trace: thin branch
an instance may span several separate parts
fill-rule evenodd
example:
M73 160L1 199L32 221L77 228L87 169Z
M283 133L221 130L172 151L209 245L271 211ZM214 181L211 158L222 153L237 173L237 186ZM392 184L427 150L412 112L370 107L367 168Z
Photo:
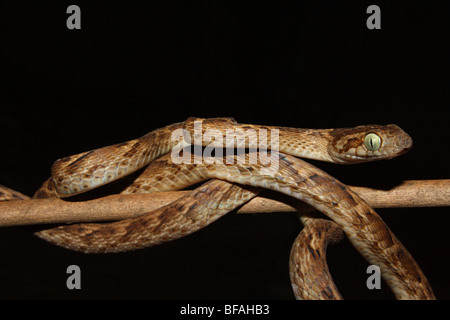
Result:
M178 191L176 192L165 192L150 194L113 195L93 200L76 202L59 199L47 199L19 200L0 202L0 226L13 226L52 223L64 223L120 220L138 216L168 204L185 195L188 191ZM450 206L450 178L441 180L414 180L406 181L391 190L380 190L363 187L350 187L364 199L374 208L420 207ZM297 202L283 201L261 197L256 197L239 209L236 213L291 212L300 211L305 212L312 209L306 204L299 206Z

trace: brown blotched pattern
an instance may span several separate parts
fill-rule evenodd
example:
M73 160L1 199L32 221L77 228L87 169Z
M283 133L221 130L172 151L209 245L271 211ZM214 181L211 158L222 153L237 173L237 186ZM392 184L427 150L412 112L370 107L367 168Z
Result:
M281 192L306 202L325 214L339 226L359 252L372 264L378 265L382 271L382 275L399 299L434 299L432 289L416 262L372 208L346 186L316 167L293 156L309 158L340 163L351 163L391 158L403 153L411 147L413 140L397 126L362 126L351 129L302 129L249 125L242 125L229 118L207 119L190 118L184 122L153 131L139 139L83 153L57 161L52 169L53 176L36 192L36 197L55 196L67 196L89 190L120 178L149 164L146 169L123 193L173 190L208 179L219 179L208 182L174 203L137 218L105 224L80 224L59 227L39 232L38 236L60 246L84 252L117 252L136 249L179 238L203 227L255 196L259 190L252 187L265 188ZM260 148L258 136L246 134L251 130L261 130L278 130L278 141L273 140L270 134L264 144L269 150L278 142L280 153L272 152L279 164L276 171L263 171L271 165L263 162L250 163L251 153L234 156L232 163L218 163L174 164L169 153L184 139L183 143L199 141L203 147L210 145L223 146L245 139L245 148ZM325 248L328 231L336 228L318 220L311 231L306 230L302 246L312 258L310 268L320 275L313 274L312 282L320 282L318 286L300 285L311 280L294 281L296 296L298 290L306 290L310 293L298 294L298 297L323 297L328 299L341 297L330 282L321 280L326 272ZM377 133L382 141L380 149L375 151L365 150L364 138L367 133ZM234 134L221 141L202 137L209 131L226 135L227 130ZM172 133L180 128L185 130L177 142L172 139ZM299 270L294 262L294 269L290 273L302 277L309 276ZM195 130L200 123L201 130ZM322 261L322 267L315 261Z

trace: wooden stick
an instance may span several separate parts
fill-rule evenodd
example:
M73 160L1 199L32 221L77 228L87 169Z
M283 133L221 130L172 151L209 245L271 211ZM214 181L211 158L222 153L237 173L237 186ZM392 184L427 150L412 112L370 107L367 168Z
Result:
M146 213L177 200L190 191L178 191L176 192L165 192L150 194L113 195L93 200L76 202L59 199L47 199L19 200L0 202L0 226L12 226L51 223L66 223L96 221L107 221L118 220L135 217ZM406 181L390 190L380 190L363 187L349 186L374 208L422 207L445 206L450 206L450 179L443 180L418 180ZM256 197L239 209L236 213L288 212L312 210L307 204L299 205L299 201L282 201L261 197Z

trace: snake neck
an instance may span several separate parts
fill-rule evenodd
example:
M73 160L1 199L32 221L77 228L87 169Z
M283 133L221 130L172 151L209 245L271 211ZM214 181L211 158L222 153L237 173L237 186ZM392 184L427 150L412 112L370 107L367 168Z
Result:
M196 145L200 145L204 147L253 149L260 151L268 151L268 150L290 154L297 157L330 162L336 162L335 158L329 153L330 147L330 143L333 139L331 132L335 129L309 129L274 126L270 126L247 124L240 124L230 118L216 118L212 119L194 118L189 118L185 123L184 129L185 131L184 139L187 144Z

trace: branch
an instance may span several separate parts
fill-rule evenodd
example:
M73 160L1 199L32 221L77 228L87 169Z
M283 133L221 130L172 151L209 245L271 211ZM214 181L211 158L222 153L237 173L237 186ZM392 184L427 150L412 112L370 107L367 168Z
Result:
M76 202L55 198L47 199L19 200L0 202L0 226L11 226L54 223L66 223L96 221L110 221L136 217L168 204L185 195L188 191L178 191L147 194L113 195L93 200ZM356 192L374 208L423 207L450 206L450 178L441 180L414 180L406 181L394 188L386 191L363 187L349 186ZM299 203L287 198L283 201L262 197L256 197L239 209L236 213L289 212L304 212L311 211L311 207L303 203L299 207Z

